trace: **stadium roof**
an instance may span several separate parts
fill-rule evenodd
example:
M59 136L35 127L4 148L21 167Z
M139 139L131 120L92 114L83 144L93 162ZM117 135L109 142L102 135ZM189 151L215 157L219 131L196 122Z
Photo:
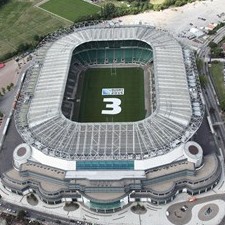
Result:
M189 139L194 131L189 125L192 117L192 108L182 47L173 37L162 31L157 30L152 27L139 25L133 26L108 27L102 25L94 26L77 29L72 33L57 40L48 48L38 73L38 80L36 86L30 105L27 117L29 134L22 135L28 143L33 144L39 149L48 154L69 159L85 159L89 158L100 159L125 159L137 156L143 159L143 156L150 157L163 154L173 149L176 145ZM157 107L153 114L143 120L135 122L111 123L78 123L65 118L61 111L61 107L63 99L72 54L74 49L79 45L85 42L92 41L100 41L103 40L140 40L150 44L153 50L154 74Z

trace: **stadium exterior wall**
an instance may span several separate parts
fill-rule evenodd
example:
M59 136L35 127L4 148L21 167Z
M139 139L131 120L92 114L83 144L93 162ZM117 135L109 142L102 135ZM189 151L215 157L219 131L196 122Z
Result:
M185 145L181 145L170 152L166 154L159 157L149 158L151 159L138 160L134 160L134 170L142 170L142 171L156 167L174 162L178 159L185 159L183 152L183 146ZM72 170L76 170L76 160L72 161L71 160L69 161L65 159L58 158L51 156L45 154L33 147L32 148L32 156L33 160L48 166L57 168L69 171Z
M124 202L130 203L137 200L148 201L154 204L165 204L174 199L177 194L184 192L186 192L191 195L199 194L210 190L217 185L220 179L222 170L218 159L216 155L210 155L205 157L204 166L196 171L193 164L184 160L168 165L172 167L176 168L176 173L172 172L159 176L158 173L156 178L151 178L153 170L167 170L168 166L163 166L156 168L146 173L146 177L141 179L136 179L135 185L132 184L132 180L124 178L118 182L125 184L120 187L116 186L117 180L112 181L113 186L104 185L104 181L97 181L104 186L93 186L93 182L86 179L79 179L73 184L73 179L66 179L64 176L60 178L53 174L51 176L46 174L47 169L51 169L57 174L62 172L62 170L58 170L35 162L31 163L26 163L29 165L22 165L19 171L13 171L13 169L2 175L2 180L3 186L9 190L20 195L26 195L32 192L38 195L41 200L49 204L56 204L61 203L64 198L86 203L87 207L91 207L90 202L103 205L100 210L104 208L104 204L113 203L120 201L122 206L118 208L124 207ZM29 169L30 165L29 164L33 164L37 170ZM106 194L107 198L103 199L98 197ZM111 210L111 213L114 209L105 208L103 211ZM187 165L187 169L182 169L183 165ZM123 200L129 196L128 201ZM45 186L42 182L47 182ZM91 208L97 211L99 209ZM44 171L40 170L45 167ZM63 171L64 175L67 171ZM172 184L168 186L168 182ZM162 189L165 185L166 189Z

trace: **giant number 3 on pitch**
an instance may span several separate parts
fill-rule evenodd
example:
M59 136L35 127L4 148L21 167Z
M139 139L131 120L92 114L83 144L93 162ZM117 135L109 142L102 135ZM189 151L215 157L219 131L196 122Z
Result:
M107 104L106 105L106 110L102 110L101 114L114 115L119 114L122 110L120 106L121 102L121 100L117 98L105 98L104 97L103 102L109 103Z

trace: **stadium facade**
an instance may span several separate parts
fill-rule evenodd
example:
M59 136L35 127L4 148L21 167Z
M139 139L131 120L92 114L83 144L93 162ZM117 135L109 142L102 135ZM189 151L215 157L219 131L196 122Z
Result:
M17 104L15 114L16 128L25 142L14 149L14 169L3 174L2 180L4 187L17 194L26 195L31 192L36 193L40 199L49 204L55 204L65 201L75 201L82 202L88 207L99 212L111 212L117 210L134 201L148 201L154 204L165 204L173 200L178 193L186 192L192 195L210 190L218 183L221 173L221 166L215 153L203 157L204 150L199 144L190 140L201 125L204 114L204 101L202 97L194 55L189 49L185 48L167 33L150 26L137 25L127 26L112 26L105 23L97 25L71 29L70 33L62 35L47 43L37 51L36 63L27 73ZM76 95L79 77L83 71L90 67L106 67L113 68L121 66L135 66L141 67L149 72L147 84L145 86L151 101L150 111L143 120L131 122L101 122L84 123L71 120L71 113L77 105L70 102Z

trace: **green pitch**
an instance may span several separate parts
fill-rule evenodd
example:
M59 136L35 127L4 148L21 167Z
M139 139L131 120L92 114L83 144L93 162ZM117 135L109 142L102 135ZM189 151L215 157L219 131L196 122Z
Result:
M97 6L89 3L82 0L51 0L41 5L40 7L50 12L60 16L67 19L71 21L74 21L80 17L94 14L100 11L100 7Z
M87 70L84 75L84 84L82 94L79 116L79 122L120 122L137 121L145 118L144 93L144 71L140 68L116 68L112 69L110 68L93 68ZM119 98L121 102L120 106L122 110L119 114L115 115L103 115L101 112L106 109L106 104L108 103L103 102L103 98ZM124 95L112 95L102 96L102 88L124 88Z
M0 8L0 61L3 56L9 52L13 52L17 49L19 45L26 43L34 43L34 35L45 35L54 31L61 27L65 27L71 25L72 23L54 16L34 6L39 1L37 0L27 1L29 0L10 0L9 2Z
M222 108L225 109L225 101L224 103L225 98L225 94L224 77L224 73L223 71L224 67L222 62L211 63L210 71L212 75L213 81L213 83L215 87L218 98Z

